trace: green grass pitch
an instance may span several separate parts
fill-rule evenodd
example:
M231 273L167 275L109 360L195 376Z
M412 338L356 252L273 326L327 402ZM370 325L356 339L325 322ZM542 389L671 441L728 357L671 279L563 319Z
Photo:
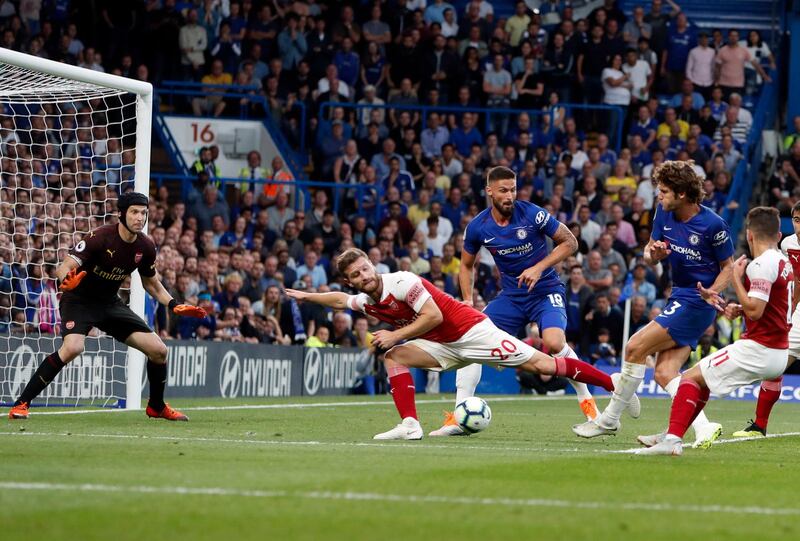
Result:
M619 436L583 441L571 434L571 425L582 420L574 398L487 397L494 416L490 429L476 436L411 442L372 442L371 435L391 428L398 418L388 397L340 397L254 401L175 401L192 418L188 424L147 419L142 412L109 412L69 415L43 415L38 408L27 422L0 420L0 530L6 539L77 540L333 540L438 539L473 540L515 539L779 540L800 539L800 507L798 503L800 435L720 444L707 451L686 450L682 457L641 457L615 452L636 447L635 435L655 432L665 426L669 403L664 400L644 400L641 420L625 419ZM723 423L726 438L752 416L754 403L711 400L707 411L710 418ZM418 395L420 419L426 432L439 427L442 409L452 406L452 396L432 399ZM770 425L771 434L799 432L799 405L777 404ZM229 408L244 404L272 407Z

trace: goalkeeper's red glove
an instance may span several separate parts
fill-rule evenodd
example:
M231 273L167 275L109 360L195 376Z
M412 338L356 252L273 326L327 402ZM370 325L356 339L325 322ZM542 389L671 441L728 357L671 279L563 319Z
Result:
M187 304L180 304L174 299L172 299L169 304L170 310L175 314L181 316L201 318L207 317L206 311L202 308Z
M68 272L66 276L61 282L59 288L62 291L70 291L76 288L82 280L86 275L86 271L82 271L78 274L76 269L73 269Z

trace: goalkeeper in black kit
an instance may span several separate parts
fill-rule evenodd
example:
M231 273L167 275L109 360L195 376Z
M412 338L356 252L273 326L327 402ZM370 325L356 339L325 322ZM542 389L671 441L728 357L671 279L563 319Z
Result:
M167 348L159 336L119 298L118 293L120 285L133 271L138 269L145 291L178 315L205 318L206 312L198 307L177 303L160 282L155 269L156 249L154 242L143 232L148 214L148 196L129 191L118 198L119 223L100 227L91 232L75 245L56 271L62 293L59 305L61 317L63 342L60 348L46 357L36 371L9 413L9 419L28 419L30 402L41 393L50 382L54 380L64 366L82 353L86 336L94 326L120 341L144 353L147 358L147 373L150 384L150 396L146 410L149 417L188 421L187 417L164 402L164 392L167 376Z

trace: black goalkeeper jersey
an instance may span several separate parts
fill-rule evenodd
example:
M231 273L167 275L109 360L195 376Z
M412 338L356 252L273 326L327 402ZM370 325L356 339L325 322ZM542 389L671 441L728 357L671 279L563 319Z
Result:
M155 275L156 248L154 243L147 235L139 233L134 241L130 243L123 240L119 234L117 223L103 226L89 233L69 251L69 256L80 264L78 271L86 271L86 275L76 288L64 293L64 298L73 302L92 303L105 303L116 300L120 285L133 271L138 269L142 277L151 277Z

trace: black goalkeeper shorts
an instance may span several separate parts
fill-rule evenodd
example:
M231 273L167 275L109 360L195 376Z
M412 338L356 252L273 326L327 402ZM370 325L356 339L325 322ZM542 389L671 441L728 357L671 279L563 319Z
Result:
M62 337L72 334L87 335L92 328L96 327L122 343L134 332L153 332L141 318L119 299L106 304L98 303L81 303L62 296L60 304L61 326L61 333Z

